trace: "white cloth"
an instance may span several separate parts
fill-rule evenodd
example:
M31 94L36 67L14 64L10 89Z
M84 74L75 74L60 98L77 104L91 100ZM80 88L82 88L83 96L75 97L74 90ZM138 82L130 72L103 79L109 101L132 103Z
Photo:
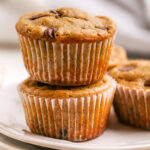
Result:
M1 17L0 26L0 32L1 30L0 39L0 43L17 43L17 35L15 29L15 24L19 17L23 14L31 11L48 9L61 7L63 6L72 7L76 7L84 10L96 15L106 15L110 17L117 23L118 27L118 32L116 40L116 43L121 45L130 50L133 52L140 53L144 54L142 53L148 54L150 50L150 0L81 0L68 0L55 1L53 0L1 0L0 3L0 19Z

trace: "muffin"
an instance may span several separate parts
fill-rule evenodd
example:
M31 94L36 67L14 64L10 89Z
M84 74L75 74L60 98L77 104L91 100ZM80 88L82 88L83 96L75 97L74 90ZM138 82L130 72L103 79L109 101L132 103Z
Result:
M114 107L117 115L120 121L126 124L136 127L146 129L150 129L150 61L146 60L132 60L128 61L123 64L119 65L110 71L109 74L118 82L114 100Z
M114 35L116 31L116 25L112 20L107 17L101 16L93 16L81 10L74 8L58 8L60 9L52 10L35 12L26 14L20 18L16 25L16 29L18 33L19 39L24 61L25 66L31 77L34 80L53 85L73 86L80 85L86 85L94 83L102 78L106 72L113 42Z
M108 70L111 69L121 63L122 63L127 60L127 55L126 51L123 47L119 46L114 46L112 49L112 50L109 63Z
M68 87L54 86L48 85L35 81L34 81L29 78L19 85L18 89L22 102L24 108L25 116L27 124L30 129L32 133L34 133L59 139L63 139L73 141L83 141L91 139L96 137L100 135L105 130L107 123L112 102L116 86L116 82L109 76L105 76L102 80L94 84L85 86L75 87Z

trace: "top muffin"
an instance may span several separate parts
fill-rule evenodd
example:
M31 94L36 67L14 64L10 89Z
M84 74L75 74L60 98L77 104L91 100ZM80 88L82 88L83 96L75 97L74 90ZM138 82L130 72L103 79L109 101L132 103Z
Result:
M109 74L120 84L128 87L141 89L142 87L145 90L150 89L150 61L146 60L130 60L116 67L109 71Z
M114 22L110 19L108 17L100 16L93 16L79 9L73 8L60 8L55 10L41 11L29 13L21 17L20 18L16 25L16 29L19 33L30 37L36 39L52 40L62 42L76 42L74 41L83 42L88 42L88 41L92 42L102 40L113 36L116 30L116 26Z

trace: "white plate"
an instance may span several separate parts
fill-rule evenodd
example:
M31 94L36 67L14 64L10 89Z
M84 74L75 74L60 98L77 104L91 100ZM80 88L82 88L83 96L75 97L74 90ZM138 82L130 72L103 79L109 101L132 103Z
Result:
M150 132L148 131L140 130L125 126L119 123L118 122L113 112L111 114L107 130L103 133L103 135L95 139L85 142L78 143L76 142L72 142L61 140L45 137L33 134L30 133L28 128L25 123L24 115L23 111L18 94L17 93L17 84L16 84L3 89L0 93L0 133L1 133L17 140L32 144L46 147L50 148L63 149L70 149L91 150L108 150L113 149L117 150L118 149L149 149L150 147Z

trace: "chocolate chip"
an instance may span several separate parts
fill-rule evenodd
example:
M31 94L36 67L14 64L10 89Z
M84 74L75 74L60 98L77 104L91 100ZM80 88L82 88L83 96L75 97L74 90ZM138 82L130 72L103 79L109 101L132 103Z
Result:
M122 72L128 71L132 71L131 70L135 69L135 67L131 65L129 66L124 66L118 70Z
M150 86L150 78L144 82L144 86Z
M38 19L42 17L46 17L50 15L40 15L30 18L30 20L34 20Z
M58 28L56 27L52 27L48 28L46 31L45 29L45 34L51 38L55 38L55 33L57 32Z
M65 130L60 130L60 134L61 136L66 137L67 135L67 129L63 129Z
M50 13L56 14L60 17L63 15L59 12L55 10L50 10Z

